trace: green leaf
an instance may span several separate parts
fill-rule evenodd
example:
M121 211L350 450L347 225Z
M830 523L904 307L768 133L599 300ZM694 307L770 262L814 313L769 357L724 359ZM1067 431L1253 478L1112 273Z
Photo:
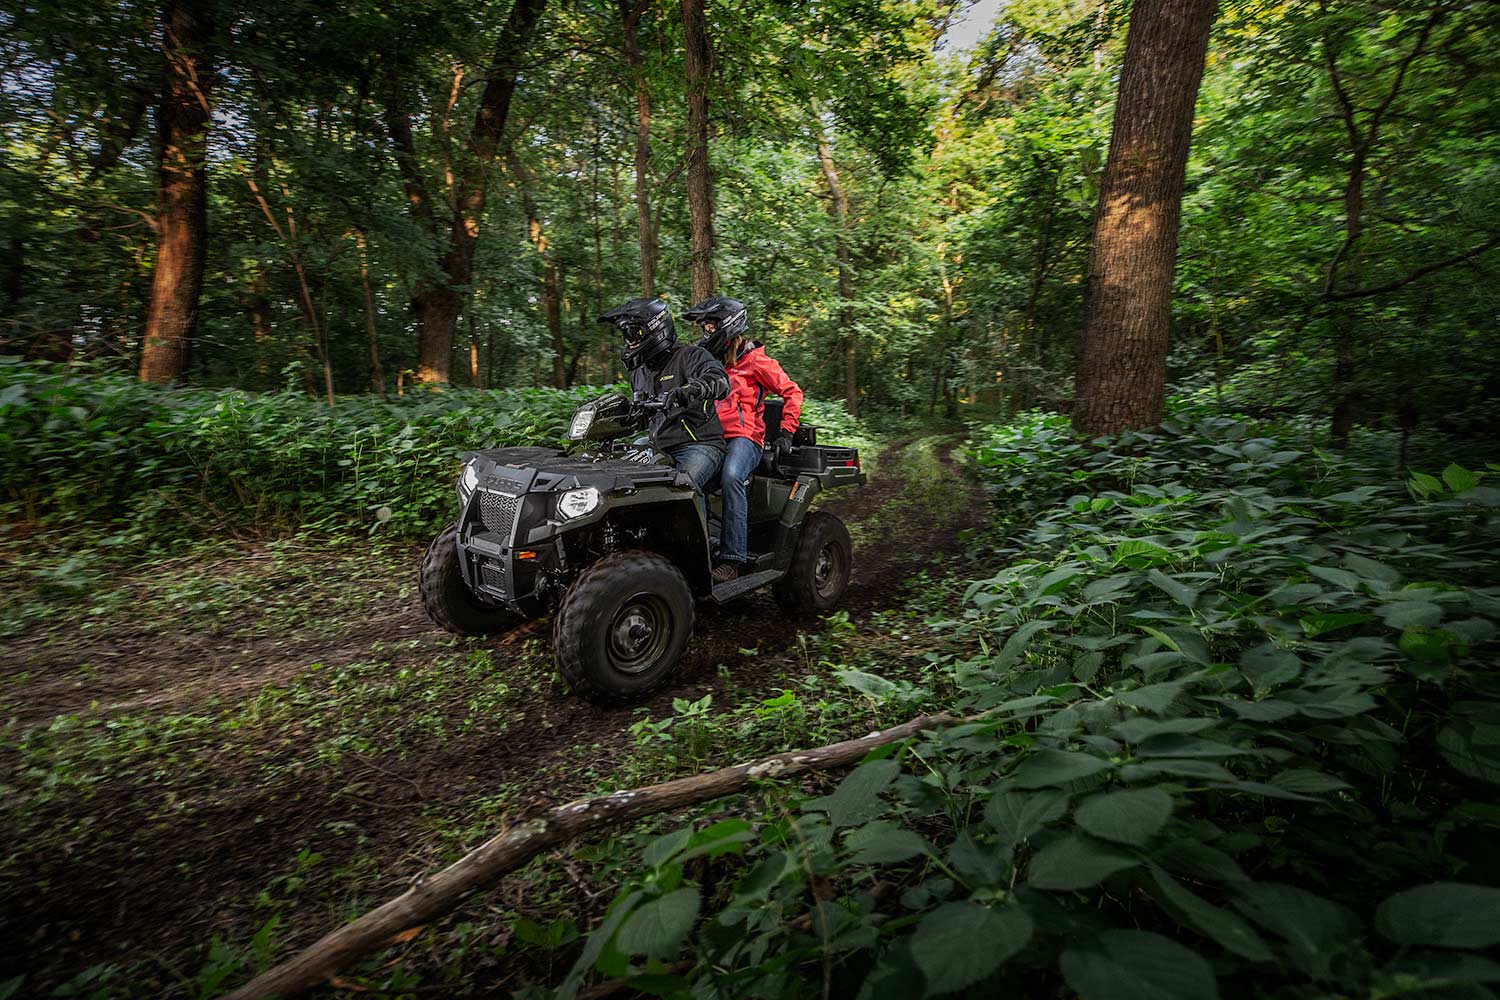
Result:
M1443 480L1454 494L1462 493L1479 485L1480 479L1476 474L1454 463L1449 465L1442 473Z
M1139 568L1171 562L1172 555L1170 551L1158 545L1140 540L1127 540L1116 546L1111 557L1113 562L1126 564Z
M1084 831L1106 840L1133 845L1143 845L1162 829L1172 812L1173 802L1171 795L1159 788L1145 788L1116 791L1092 796L1084 800L1075 813L1076 822Z
M1443 611L1439 605L1424 601L1393 601L1380 607L1378 612L1381 619L1386 625L1394 629L1403 629L1416 626L1425 627L1437 626L1443 619Z
M832 794L810 800L803 807L808 810L827 812L835 827L852 825L863 821L878 813L883 807L879 795L895 778L900 769L899 763L891 758L866 762L846 776Z
M1239 886L1234 906L1262 927L1284 938L1305 956L1315 956L1334 949L1359 933L1359 923L1345 908L1312 893L1294 886L1276 883L1248 882Z
M690 886L679 889L637 907L621 927L615 938L615 947L627 954L643 954L664 959L674 954L696 920L700 904L699 891Z
M1114 695L1114 700L1123 705L1158 714L1164 713L1185 687L1185 681L1174 681L1148 685Z
M1044 749L1022 762L1011 777L1011 783L1017 787L1028 789L1065 785L1109 769L1110 763L1095 756L1079 752Z
M685 847L692 838L693 832L691 828L682 828L654 839L644 850L642 856L646 864L652 867L658 867L667 861Z
M1038 852L1032 859L1027 872L1027 882L1035 888L1054 890L1077 890L1094 886L1113 873L1138 865L1140 861L1136 856L1104 843L1079 834L1073 834L1052 842Z
M1005 669L1015 664L1024 653L1035 635L1039 632L1052 627L1052 622L1035 620L1026 623L1008 638L994 662L997 669Z
M880 701L891 695L898 688L894 682L874 674L847 667L836 670L835 674L841 682L875 701Z
M1279 648L1273 643L1267 642L1243 652L1238 660L1243 673L1258 691L1296 679L1301 670L1301 662L1295 653Z
M1436 477L1420 472L1412 472L1409 484L1410 489L1415 493L1423 497L1443 493L1443 485Z
M1218 990L1213 970L1203 958L1176 942L1155 933L1130 930L1111 930L1102 932L1092 945L1065 949L1059 962L1065 979L1072 990L1088 1000L1217 1000Z
M927 852L928 846L925 840L916 833L887 822L882 821L869 824L851 833L845 842L854 852L850 860L856 864L886 864L900 862Z
M1233 953L1252 961L1271 961L1274 957L1266 943L1246 921L1231 911L1214 906L1188 890L1164 871L1153 868L1152 876L1158 890L1158 898L1183 922L1199 931Z
M1484 949L1500 944L1500 889L1467 884L1442 882L1416 887L1393 895L1380 904L1375 917L1376 928L1386 938L1398 944L1474 949Z
M1190 609L1194 607L1200 595L1199 590L1165 574L1153 568L1147 574L1148 581L1166 593L1178 603Z
M1043 791L1032 793L1005 791L994 794L985 806L984 817L1000 835L1002 842L1013 845L1028 839L1047 824L1061 818L1067 810L1069 795L1059 791Z
M1025 912L1015 905L992 908L967 901L944 904L923 917L910 941L910 952L926 983L926 997L957 991L987 977L1025 946L1033 935L1034 923Z
M1357 591L1361 581L1357 575L1347 570L1330 567L1318 566L1308 566L1308 572L1312 575L1350 591Z
M1308 638L1313 638L1342 629L1372 621L1373 617L1367 614L1347 612L1343 613L1319 613L1304 617L1299 621Z
M1350 787L1347 782L1333 776L1314 769L1292 769L1281 772L1270 778L1269 783L1273 786L1284 790L1302 794L1321 794Z

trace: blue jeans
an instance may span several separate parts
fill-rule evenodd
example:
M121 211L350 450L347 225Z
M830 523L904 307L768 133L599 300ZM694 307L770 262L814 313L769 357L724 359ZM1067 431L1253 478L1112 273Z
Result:
M727 439L728 450L725 457L721 476L722 496L722 529L719 561L743 563L747 560L748 500L745 481L759 464L762 457L762 448L749 438L735 437Z
M669 451L675 467L689 476L700 490L719 470L724 458L724 451L709 445L698 443L679 445Z

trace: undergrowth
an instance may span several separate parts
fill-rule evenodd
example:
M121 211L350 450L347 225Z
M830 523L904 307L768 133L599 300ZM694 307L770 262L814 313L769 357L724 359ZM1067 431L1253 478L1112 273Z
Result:
M648 844L560 986L571 998L594 972L661 996L854 997L1079 993L1091 1000L1278 996L1485 997L1500 968L1485 952L1500 942L1500 869L1491 846L1500 823L1500 686L1492 668L1500 609L1493 559L1500 494L1481 473L1454 465L1396 482L1295 439L1223 419L1170 422L1158 432L1080 444L1055 417L988 429L970 456L993 494L1000 528L989 539L999 572L970 586L961 612L940 623L955 643L926 708L941 702L972 720L873 755L824 796L770 784L749 799L751 812L666 832Z

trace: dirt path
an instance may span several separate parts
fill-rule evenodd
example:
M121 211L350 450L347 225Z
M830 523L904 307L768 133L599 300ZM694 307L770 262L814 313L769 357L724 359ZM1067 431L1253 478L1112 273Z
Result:
M641 753L631 724L672 716L674 699L712 698L713 710L728 712L797 685L812 667L806 644L826 627L815 616L786 615L765 594L701 615L678 683L640 709L600 709L567 694L551 672L544 623L488 643L455 640L428 624L410 582L417 551L317 555L305 549L272 546L228 552L219 564L154 567L149 574L114 582L90 613L44 621L0 646L0 719L6 719L0 769L14 848L0 868L0 981L23 972L50 987L99 962L124 967L152 954L163 987L193 978L211 937L242 941L273 917L281 945L304 941L339 913L384 894L535 803L586 793L629 776ZM901 602L914 572L941 573L962 547L960 532L982 520L983 496L957 472L950 454L956 438L925 437L892 444L867 488L828 497L822 505L847 520L855 539L854 574L843 606L855 627ZM137 963L124 978L149 994L154 981Z

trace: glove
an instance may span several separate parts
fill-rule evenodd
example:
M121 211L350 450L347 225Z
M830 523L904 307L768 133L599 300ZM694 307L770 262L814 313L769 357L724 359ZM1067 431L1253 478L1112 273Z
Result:
M791 434L783 428L777 430L775 437L770 442L773 461L779 461L788 455L792 447Z
M686 409L698 400L697 394L690 383L670 390L666 395L666 401L669 407Z

